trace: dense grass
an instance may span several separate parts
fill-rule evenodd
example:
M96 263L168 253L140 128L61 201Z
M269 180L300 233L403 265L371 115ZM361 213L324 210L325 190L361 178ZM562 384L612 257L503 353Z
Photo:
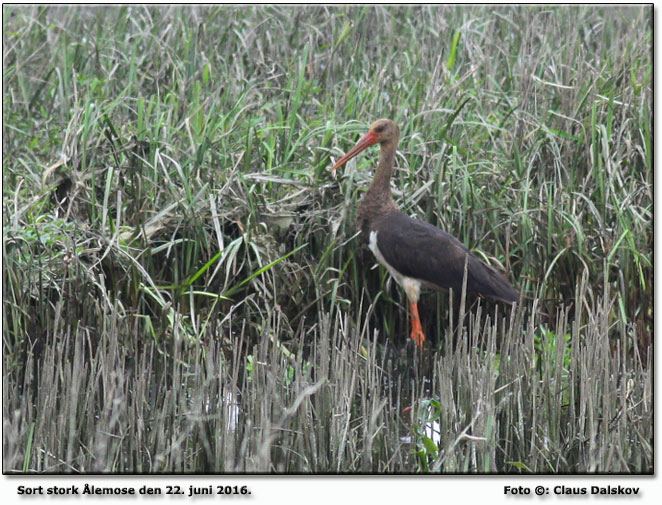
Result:
M652 472L652 10L647 7L551 6L297 7L5 7L3 14L3 372L4 472ZM448 328L448 294L426 294L420 310L430 342L421 356L410 347L404 295L357 239L354 219L359 200L370 182L374 150L346 166L335 180L327 169L379 116L395 119L402 131L393 195L403 210L452 232L485 260L506 271L523 295L514 311L501 306L480 307L455 343Z

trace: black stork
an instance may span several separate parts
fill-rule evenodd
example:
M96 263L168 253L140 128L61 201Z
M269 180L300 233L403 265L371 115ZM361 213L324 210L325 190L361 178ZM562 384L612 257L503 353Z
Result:
M395 155L400 136L399 127L390 119L380 119L372 124L367 134L331 168L335 170L373 144L380 144L381 154L374 178L358 209L357 224L362 236L377 259L404 289L410 305L411 323L411 337L418 347L422 347L425 337L421 324L417 306L421 287L442 288L451 288L457 293L461 293L464 280L465 264L467 269L466 284L466 295L486 297L494 300L512 303L518 301L518 295L504 276L472 254L470 250L452 235L430 224L410 217L399 210L393 199L390 187Z

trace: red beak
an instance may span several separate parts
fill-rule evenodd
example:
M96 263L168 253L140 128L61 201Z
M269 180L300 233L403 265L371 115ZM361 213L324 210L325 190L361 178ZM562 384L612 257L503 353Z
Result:
M350 150L333 166L331 170L335 170L357 155L368 147L376 143L377 139L377 135L373 132L368 132L365 136L358 141L354 147Z

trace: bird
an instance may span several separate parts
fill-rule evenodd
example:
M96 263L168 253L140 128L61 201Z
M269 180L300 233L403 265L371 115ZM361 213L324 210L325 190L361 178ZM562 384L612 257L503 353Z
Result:
M418 304L421 288L446 289L450 288L456 293L461 293L466 271L466 294L508 303L518 302L518 294L506 278L492 267L476 257L466 246L451 234L431 224L411 217L400 211L393 199L390 183L394 167L395 156L400 137L400 130L396 123L389 119L379 119L372 124L365 135L332 166L333 172L373 144L380 144L380 158L372 182L358 207L357 226L363 238L379 263L383 265L405 292L409 303L411 326L411 338L418 348L422 348L426 339L421 325Z

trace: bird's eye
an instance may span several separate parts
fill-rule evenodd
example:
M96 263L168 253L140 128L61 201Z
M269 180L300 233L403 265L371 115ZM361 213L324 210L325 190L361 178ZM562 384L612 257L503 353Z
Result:
M384 125L380 125L376 127L375 130L377 133L381 133L384 129Z

